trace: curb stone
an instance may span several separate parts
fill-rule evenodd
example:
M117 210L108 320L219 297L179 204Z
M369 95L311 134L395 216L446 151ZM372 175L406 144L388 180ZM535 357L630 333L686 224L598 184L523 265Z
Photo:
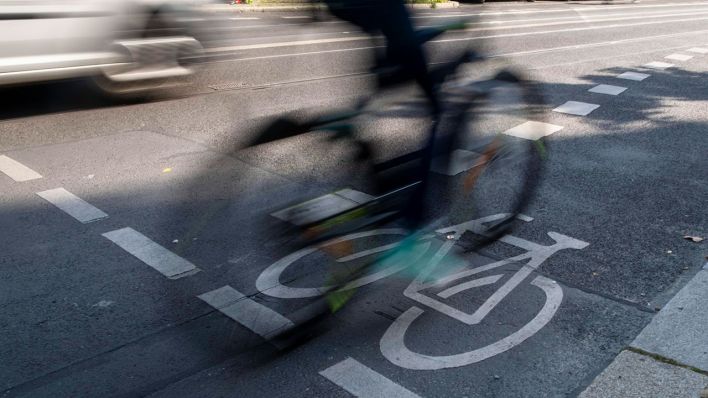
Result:
M634 340L628 349L621 352L606 369L601 372L579 396L581 398L628 397L675 397L708 398L708 336L705 332L708 328L708 264L706 264L698 272L659 312Z

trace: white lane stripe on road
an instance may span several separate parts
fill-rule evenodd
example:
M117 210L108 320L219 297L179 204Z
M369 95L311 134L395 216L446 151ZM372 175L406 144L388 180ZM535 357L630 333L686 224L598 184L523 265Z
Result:
M693 58L693 56L689 55L682 54L678 53L673 53L675 54L671 54L665 57L667 59L682 61L687 61Z
M699 21L708 20L708 17L699 17L697 18L689 18L659 21L643 22L628 24L618 24L540 31L503 34L435 40L430 43L443 43L465 41L493 39L498 38L531 36L558 33L620 28L670 23ZM339 38L307 40L232 46L228 46L208 48L203 51L207 53L232 52L237 51L284 47L333 43L355 41L362 41L382 37L358 36ZM603 45L602 43L615 44L626 42L639 41L646 40L646 38L632 38L634 39L619 40L597 43L593 43L588 47ZM651 38L676 36L681 35L701 33L703 31L693 31L674 34L652 36ZM261 56L263 57L244 58L240 60L262 59L267 58L271 56ZM306 55L304 54L296 54L278 55L273 57ZM575 46L568 46L563 48L582 48L586 45L577 45ZM323 51L311 52L305 54L328 53L332 51ZM365 48L356 48L352 50L368 49L377 47L367 47ZM345 51L349 49L338 49L334 51ZM528 53L536 52L535 50Z
M611 95L615 96L620 94L628 89L625 87L604 84L600 84L588 90L590 92Z
M708 54L708 48L704 48L694 47L686 50L686 51L701 54Z
M634 72L629 71L631 72L624 72L617 76L617 78L627 80L638 81L642 81L651 76L649 74Z
M566 25L579 24L583 22L590 22L594 23L603 22L612 22L634 20L646 20L647 16L628 15L626 16L608 18L587 18L583 20L576 19L567 21L550 21L539 23L504 26L497 26L481 27L464 29L463 32L470 32L494 30L502 30L528 28L551 26ZM708 12L708 10L704 10L700 12L693 11L691 12L675 13L654 15L650 17L659 18L678 17L704 15ZM651 21L654 22L663 22L661 21Z
M306 16L283 16L280 18L287 19L307 19L311 17Z
M231 17L227 19L234 20L258 20L261 18L255 17Z
M675 3L655 5L638 5L618 6L614 5L610 6L595 6L592 8L582 8L576 7L545 10L530 10L510 11L490 12L458 14L443 14L419 16L415 16L412 18L455 18L471 16L485 16L504 15L527 14L557 13L568 12L589 12L610 10L648 8L687 6L699 6L708 5L706 2L697 2L693 3Z
M642 65L647 68L661 70L669 68L674 66L674 64L656 61L652 62Z
M63 188L58 188L39 192L36 194L41 197L58 208L77 220L85 224L109 217L106 213L97 208L75 195Z
M585 116L591 113L596 109L600 107L600 105L581 102L575 101L567 101L567 102L552 110L555 112L568 114L580 116Z
M704 33L708 33L708 30L699 30L701 31L684 32L641 37L626 39L566 46L554 47L542 49L521 51L516 52L492 54L488 55L489 58L500 57L512 57L536 54L550 53L555 52L607 46L615 46L619 44L623 44L655 40L662 38L676 37ZM280 58L305 56L355 51L366 51L378 48L382 48L385 46L372 46L368 47L358 47L329 50L313 51L294 53L269 55L250 57L244 57L219 61L215 62L233 62ZM362 75L367 73L360 73L329 76L332 77L347 77L353 75ZM638 53L631 53L628 55L639 54L643 54L643 51ZM676 48L682 48L686 46L673 47ZM287 82L277 83L280 84L287 84Z
M303 40L297 41L292 41L272 43L267 43L247 45L220 47L208 48L203 51L207 53L230 51L236 51L258 49L272 48L292 46L312 45L319 44L325 44L343 42L354 41L369 40L370 36L357 36L355 37L336 38L326 39Z
M293 327L294 325L291 321L280 314L263 305L256 302L230 286L226 285L218 289L199 295L198 297L225 315L259 335L267 339L273 335L285 330Z
M127 227L102 234L105 237L132 255L170 279L176 279L194 274L200 270L195 265L161 246L140 233L131 228Z
M530 140L535 140L552 134L563 129L562 126L541 122L532 121L528 121L503 132L503 134Z
M357 397L379 397L414 398L419 396L401 386L380 374L360 363L352 358L348 358L343 361L332 366L320 372L320 374L335 384Z
M17 182L23 182L42 178L41 175L28 167L5 155L0 155L0 171L12 179Z

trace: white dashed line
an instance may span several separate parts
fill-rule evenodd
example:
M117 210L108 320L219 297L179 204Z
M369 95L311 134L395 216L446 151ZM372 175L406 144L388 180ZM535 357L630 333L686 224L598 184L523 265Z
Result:
M647 68L663 70L674 66L674 64L656 61L655 62L651 62L644 65L643 66Z
M503 134L531 140L535 140L552 134L564 128L561 126L547 123L532 121L527 121L502 133Z
M193 264L156 243L140 233L128 227L102 234L105 237L110 240L129 253L164 275L171 279L177 279L182 277L191 275L199 271Z
M626 87L616 86L612 85L600 84L588 90L590 92L611 95L615 96L620 94L628 89Z
M320 374L335 384L357 397L382 397L412 398L420 397L380 374L360 363L352 358L351 357L320 372Z
M42 176L33 170L29 168L9 157L4 155L0 155L0 172L5 174L12 179L17 182L22 182L42 178Z
M708 48L703 48L695 47L693 48L688 49L685 51L701 54L708 54Z
M693 58L693 56L684 54L674 53L675 54L671 54L665 57L667 59L682 61L687 61Z
M263 305L256 302L228 285L200 295L198 297L225 315L259 335L267 339L273 335L290 328L294 326L292 322L280 314Z
M90 204L63 188L58 188L40 192L36 194L82 223L88 223L109 217L108 215L99 209Z
M573 101L568 101L552 111L562 113L580 116L585 116L591 113L596 109L600 107L599 105L581 102Z
M355 207L373 198L367 194L349 189L344 190L324 195L270 214L271 216L296 225L304 225L326 218Z
M649 74L634 72L625 72L617 76L617 78L622 79L636 81L642 81L651 76Z
M311 17L305 16L283 16L280 18L287 19L308 19Z
M231 17L227 19L234 20L258 20L261 18L255 17Z

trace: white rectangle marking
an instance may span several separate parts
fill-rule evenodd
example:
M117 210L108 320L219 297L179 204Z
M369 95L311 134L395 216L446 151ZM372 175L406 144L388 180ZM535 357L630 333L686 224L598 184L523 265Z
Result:
M255 17L231 17L228 19L233 20L258 20L261 18Z
M305 225L331 216L344 211L355 207L359 205L357 202L334 193L330 193L319 197L273 213L272 212L271 216L296 225Z
M589 114L596 109L600 107L599 105L581 102L575 101L567 101L567 102L556 108L552 110L556 112L574 115L581 116L585 116Z
M328 368L320 372L320 374L335 384L357 397L380 397L413 398L419 396L406 389L380 374L360 363L352 358L348 358L343 361Z
M108 217L109 215L63 188L58 188L40 192L36 194L82 223L88 223Z
M335 192L335 194L344 198L355 202L361 204L368 202L374 199L375 197L366 193L354 190L349 188L346 188Z
M685 51L701 54L708 54L708 48L703 48L695 47L687 50Z
M693 56L684 54L674 53L675 54L671 54L665 57L667 59L682 61L687 61L693 58Z
M636 81L642 81L650 76L649 74L634 72L625 72L617 76L617 78L622 79Z
M626 90L626 87L616 86L612 85L600 84L588 90L590 92L611 95L615 96L620 94Z
M128 227L102 234L105 237L110 240L129 253L172 280L193 274L199 271L193 264L156 243L140 233Z
M669 68L674 66L674 64L656 61L655 62L651 62L643 65L644 67L652 69L656 69L661 70Z
M259 335L267 339L273 335L290 328L294 326L292 322L280 314L263 305L256 302L240 292L227 285L218 289L199 295L198 297L230 318Z
M9 157L4 155L0 155L0 171L17 182L22 182L42 178L42 176L33 170L29 168Z
M517 126L505 131L503 134L531 140L535 140L552 134L563 129L563 126L540 122L532 121L527 121Z

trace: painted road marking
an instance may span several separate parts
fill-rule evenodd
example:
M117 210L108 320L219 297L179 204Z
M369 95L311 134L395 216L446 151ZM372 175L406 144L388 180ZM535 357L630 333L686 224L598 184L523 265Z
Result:
M170 279L176 279L191 275L199 271L195 265L161 246L140 233L128 227L101 234L105 237L110 240L129 253Z
M332 366L320 372L320 374L335 384L357 397L382 397L413 398L419 396L401 386L357 361L352 358L348 358L343 361Z
M552 134L563 129L562 126L547 123L532 121L527 121L502 133L504 134L531 140L535 140Z
M611 85L601 84L588 90L590 92L604 94L611 95L615 96L620 94L626 90L626 87L617 86Z
M525 10L513 11L511 10L505 11L473 13L439 14L419 14L424 16L414 16L411 18L456 18L468 16L486 16L524 14L560 13L567 13L573 11L580 11L580 8L562 8L560 9L538 10ZM656 5L639 5L619 6L615 5L609 6L595 6L598 8L588 9L582 9L583 12L593 11L618 10L628 8L634 9L635 10L639 8L649 8L670 7L696 5L701 6L708 5L708 3L702 2L697 2L695 3L675 3Z
M263 305L256 302L230 286L226 285L218 289L199 295L198 297L225 315L259 335L267 339L272 336L284 330L294 327L294 325L291 321L280 314Z
M483 40L496 38L517 37L581 31L631 27L659 24L687 22L708 20L708 17L699 17L697 18L689 18L661 21L642 22L629 24L619 24L572 28L549 30L544 31L524 32L482 36L447 39L434 40L430 43L442 43L462 41ZM255 49L272 48L292 46L311 45L355 41L368 41L381 37L363 36L352 37L309 40L268 43L208 48L204 50L205 53L232 52ZM610 41L613 46L619 41ZM701 31L692 31L691 34L699 33ZM576 49L580 47L576 45L571 47Z
M349 189L339 191L321 196L270 214L271 216L290 223L301 226L326 218L355 207L373 198L369 195L361 192Z
M40 174L9 157L4 155L0 155L0 171L12 179L17 182L21 182L43 178Z
M234 20L258 20L261 18L255 17L231 17L227 19Z
M667 59L682 61L687 61L693 58L693 56L689 55L682 54L678 53L673 53L675 54L671 54L665 57Z
M628 80L638 81L642 81L650 76L649 74L634 72L625 72L617 76L617 78Z
M575 101L567 101L567 102L552 110L555 112L581 116L585 116L591 113L596 109L600 107L600 105L581 102Z
M107 217L109 215L63 188L57 188L55 189L39 192L36 194L41 197L69 215L84 224L99 220Z
M311 17L306 16L283 16L280 18L287 19L307 19Z
M695 47L687 50L685 51L701 54L708 54L708 48L701 48Z
M652 62L642 65L647 68L663 70L674 66L674 64L656 61Z

